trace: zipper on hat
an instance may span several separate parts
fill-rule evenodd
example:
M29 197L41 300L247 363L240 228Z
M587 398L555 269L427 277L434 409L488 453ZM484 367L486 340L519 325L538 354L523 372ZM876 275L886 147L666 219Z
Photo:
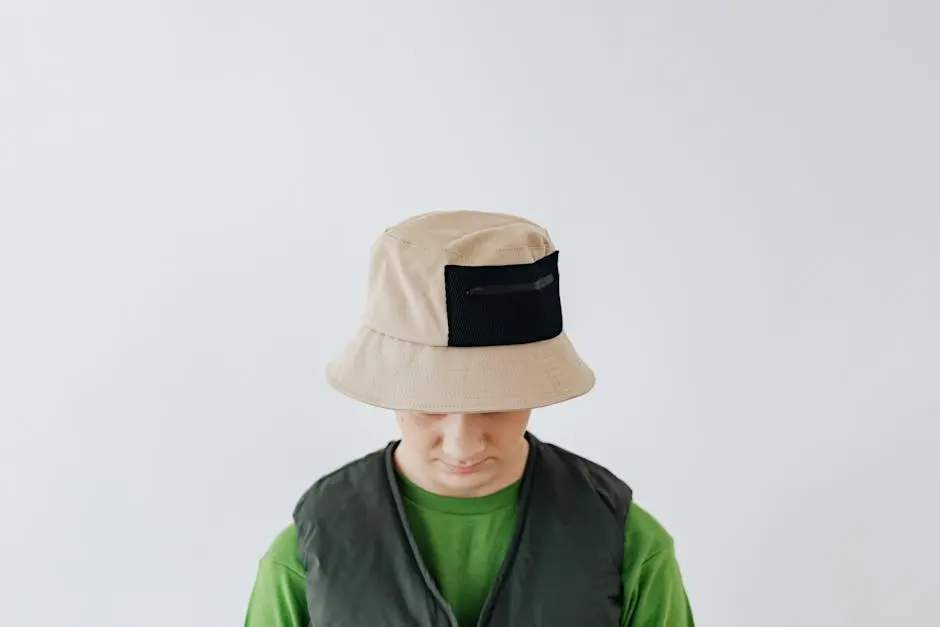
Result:
M522 292L537 291L545 288L554 282L554 274L548 274L532 282L511 284L500 284L479 286L467 289L467 295L498 295Z

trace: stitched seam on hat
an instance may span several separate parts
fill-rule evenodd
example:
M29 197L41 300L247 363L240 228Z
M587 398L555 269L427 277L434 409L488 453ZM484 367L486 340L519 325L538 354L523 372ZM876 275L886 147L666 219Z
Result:
M545 252L547 254L551 249L547 246L541 245L543 246L525 246L489 249L492 252L513 252L527 250L537 250ZM476 256L464 254L460 256L470 260ZM451 253L456 251L447 251Z
M472 259L474 256L449 248L431 247L420 245L401 238L386 230L385 235L399 244L403 246L436 252L453 254L463 259ZM544 245L529 245L513 247L509 247L490 249L494 252L511 252L525 250L541 250L548 251L552 247Z
M370 326L366 323L362 323L362 327L382 336L389 338L393 340L417 346L432 348L446 348L446 345L429 344L408 339L396 336Z
M552 378L553 388L561 391L562 394L567 394L569 390L568 386L563 386L559 374L559 368L555 353L549 354L548 345L544 345L542 351L544 355L543 359L549 361L548 374Z
M418 248L424 250L443 253L452 253L458 256L463 257L465 256L455 251L452 251L445 248L435 247L430 247L419 245L401 238L386 230L385 235L399 244L403 246L414 248Z

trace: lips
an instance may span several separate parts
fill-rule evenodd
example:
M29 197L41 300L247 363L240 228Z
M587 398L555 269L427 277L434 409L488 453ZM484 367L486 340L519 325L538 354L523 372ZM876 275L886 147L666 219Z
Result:
M455 465L443 462L448 471L454 474L462 475L471 474L481 469L486 460L484 459L472 463Z

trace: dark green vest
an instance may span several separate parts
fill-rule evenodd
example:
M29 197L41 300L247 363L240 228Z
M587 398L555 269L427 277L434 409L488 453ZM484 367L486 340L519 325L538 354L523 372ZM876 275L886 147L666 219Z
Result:
M479 618L480 627L611 627L620 626L625 523L633 494L628 486L603 467L528 434L530 452L520 487L516 531L494 586ZM294 512L301 560L306 570L306 595L312 627L458 627L455 618L424 564L405 515L393 460L394 441L387 446L322 477L303 495Z

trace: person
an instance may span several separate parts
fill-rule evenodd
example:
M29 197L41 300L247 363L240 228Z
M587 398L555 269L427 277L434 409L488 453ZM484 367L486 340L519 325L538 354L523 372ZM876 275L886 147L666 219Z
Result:
M318 478L297 500L291 521L275 538L259 564L246 615L245 627L420 626L572 626L693 627L693 617L677 560L673 538L653 516L634 502L632 488L602 465L538 438L530 427L532 411L584 395L595 386L595 373L580 357L563 326L557 251L546 229L523 217L482 211L448 210L416 215L386 229L372 246L365 311L361 326L342 354L327 366L326 379L332 387L351 399L394 412L401 433L398 439ZM572 415L569 420L585 425L590 417Z

